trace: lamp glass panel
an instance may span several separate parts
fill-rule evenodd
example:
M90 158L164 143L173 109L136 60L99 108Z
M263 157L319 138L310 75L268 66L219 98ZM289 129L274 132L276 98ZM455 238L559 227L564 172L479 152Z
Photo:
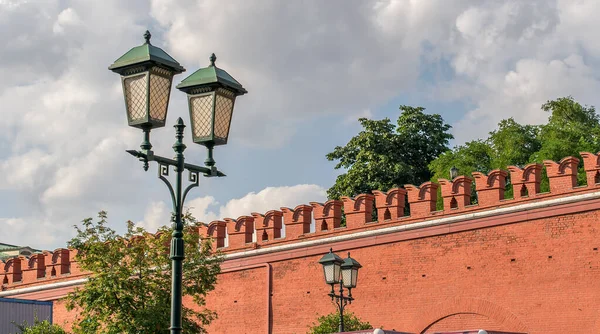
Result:
M212 121L213 119L212 114L213 102L214 96L212 92L208 94L202 95L191 96L189 102L191 110L191 117L193 137L196 138L201 138L210 137L212 133Z
M352 288L354 288L358 285L357 284L358 268L353 268L352 271Z
M352 271L354 271L350 268L346 268L348 269L342 269L342 278L343 286L347 288L351 288L353 287L352 284L353 280L352 279Z
M172 80L172 74L170 71L157 67L153 67L150 73L150 94L149 98L150 102L150 119L163 123L165 122L167 114L169 98Z
M216 94L215 111L215 138L225 140L227 140L228 137L233 108L235 96L233 92L225 89L218 89Z
M124 86L123 84L127 107L127 111L130 122L145 120L147 111L147 83L148 77L146 73L138 75L132 76L123 79Z
M331 262L330 264L327 264L323 265L324 273L325 280L327 284L332 284L334 281L334 266Z
M334 283L339 283L341 278L341 264L339 263L334 263Z

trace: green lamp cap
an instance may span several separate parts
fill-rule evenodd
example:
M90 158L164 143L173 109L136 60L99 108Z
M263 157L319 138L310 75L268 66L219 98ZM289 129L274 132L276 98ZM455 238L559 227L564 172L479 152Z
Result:
M348 256L344 261L341 267L344 268L361 268L362 266L361 264L354 259L350 257L350 253L348 253Z
M336 254L332 252L332 249L330 249L330 252L324 255L319 261L319 263L323 264L330 263L334 263L336 262L341 264L345 261Z
M192 89L204 86L220 85L235 91L237 95L242 95L248 92L243 88L241 84L225 71L215 66L216 57L214 53L210 56L210 64L207 68L202 68L193 73L176 86L176 88L186 92Z
M151 35L148 30L144 35L145 40L144 44L133 48L116 60L113 64L109 66L109 69L115 72L119 73L123 70L130 67L146 63L151 63L158 64L171 69L176 74L184 72L186 70L177 61L160 48L153 46L150 42Z

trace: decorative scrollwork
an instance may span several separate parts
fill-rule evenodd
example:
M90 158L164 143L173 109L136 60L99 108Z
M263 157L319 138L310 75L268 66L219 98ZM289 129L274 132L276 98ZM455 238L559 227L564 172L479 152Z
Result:
M173 208L177 208L175 193L171 184L166 177L167 176L169 175L169 165L161 163L159 163L158 174L159 179L161 179L166 185L169 190L171 196Z
M164 176L169 176L169 165L164 164L160 163L159 162L159 166L158 171L159 177Z
M182 203L185 203L185 200L188 193L191 189L198 186L199 184L199 172L189 170L189 174L188 179L191 183L191 184L187 186L183 194L182 201Z
M199 181L198 182L199 177L198 172L189 171L189 173L188 180L193 183L198 183Z

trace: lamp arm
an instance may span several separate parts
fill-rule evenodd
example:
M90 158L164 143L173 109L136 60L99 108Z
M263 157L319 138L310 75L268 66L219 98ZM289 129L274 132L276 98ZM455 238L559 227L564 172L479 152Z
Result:
M177 161L172 159L163 157L155 154L150 149L146 152L134 150L126 150L126 152L146 163L150 161L156 161L157 163L172 166L177 166ZM213 166L210 168L194 165L195 164L184 163L184 168L189 171L204 175L206 177L222 177L226 176L226 175Z

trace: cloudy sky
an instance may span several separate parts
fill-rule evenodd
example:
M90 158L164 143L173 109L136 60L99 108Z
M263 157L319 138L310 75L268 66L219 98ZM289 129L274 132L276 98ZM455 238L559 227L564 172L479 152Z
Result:
M570 94L582 103L598 105L597 93L600 89L599 1L465 1L239 0L129 0L77 1L63 0L0 0L0 242L50 249L63 246L73 235L73 225L103 209L109 212L110 225L122 232L128 218L152 230L169 222L169 193L156 176L156 165L146 173L139 162L124 152L139 147L141 131L127 126L119 77L106 68L131 47L142 44L144 30L151 30L153 44L161 47L189 70L175 78L175 84L198 68L207 66L210 53L217 53L217 63L247 87L249 94L237 99L229 145L216 148L215 159L228 178L204 180L190 195L187 205L202 222L326 199L325 192L338 174L324 156L337 145L343 145L360 129L356 120L360 116L397 119L399 104L425 106L428 112L439 113L452 125L456 144L486 135L503 118L513 117L521 123L542 123L548 117L539 108L546 100ZM174 121L179 115L187 120L185 94L173 90L167 127L153 132L154 152L171 157ZM187 162L203 163L205 149L187 140Z

